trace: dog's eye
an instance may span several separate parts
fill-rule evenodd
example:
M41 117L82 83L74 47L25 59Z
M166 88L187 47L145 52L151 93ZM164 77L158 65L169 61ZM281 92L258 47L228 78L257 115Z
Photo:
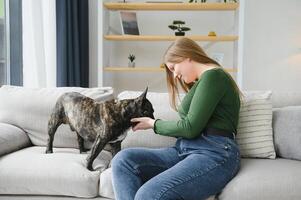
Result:
M144 111L143 114L145 114L145 115L149 113L146 111Z

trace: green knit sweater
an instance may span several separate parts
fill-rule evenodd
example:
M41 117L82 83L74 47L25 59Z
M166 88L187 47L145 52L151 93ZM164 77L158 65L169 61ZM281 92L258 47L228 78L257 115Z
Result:
M240 106L240 100L239 95L234 88L228 75L220 68L214 68L204 72L199 78L183 99L178 109L180 119L177 121L169 121L158 119L155 121L154 128L155 133L162 135L191 139L199 136L205 128L210 127L228 131L236 133L238 122L238 118Z

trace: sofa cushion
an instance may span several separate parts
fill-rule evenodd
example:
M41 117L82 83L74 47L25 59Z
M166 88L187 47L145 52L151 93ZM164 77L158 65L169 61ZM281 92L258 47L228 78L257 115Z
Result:
M276 151L277 155L283 158L285 158L301 160L301 106L288 106L290 107L277 108L273 110L273 125L274 139Z
M88 198L97 196L99 192L98 189L98 185L100 172L106 168L111 158L110 152L102 151L93 164L93 168L101 168L100 171L89 171L86 167L86 158L87 154L79 154L79 149L65 148L54 148L54 154L45 154L45 147L35 147L29 147L4 156L0 158L0 194L11 194L60 195L80 197ZM99 160L100 159L106 159L105 162ZM103 166L100 166L102 162Z
M143 147L158 148L167 146L171 146L175 144L176 139L172 137L162 136L154 133L152 129L145 130L141 130L133 132L131 128L128 132L127 137L123 140L122 144L122 148L135 147ZM170 108L169 103L168 94L164 93L148 92L147 97L153 105L155 118L159 118L167 120L173 120L180 119L178 115L175 111ZM143 92L131 91L123 91L118 95L118 99L129 99L138 97Z
M100 176L99 189L99 194L101 197L105 197L108 198L113 199L115 198L114 193L112 182L111 174L112 174L112 167L108 168L104 171L102 172Z
M238 123L236 140L239 146L242 157L247 157L270 158L275 158L276 154L274 148L273 140L272 121L272 114L271 91L254 91L250 92L244 92L244 98L241 104L241 108L239 114L239 123Z
M276 159L242 159L240 171L238 173L226 186L223 190L219 197L220 200L269 200L282 200L286 199L293 200L299 200L301 196L301 181L301 162L292 160L278 158Z
M99 193L100 196L108 198L113 199L115 198L114 193L114 191L112 183L112 172L111 168L109 168L102 172L100 176ZM210 196L210 197L205 200L214 200L215 198L215 196Z
M83 94L99 101L105 100L113 98L113 91L111 87L97 88L64 87L58 88L26 88L14 86L2 86L0 89L0 122L11 124L20 127L27 132L31 141L34 145L45 146L47 141L48 136L47 131L48 121L57 99L65 92L79 92ZM77 135L70 130L68 125L61 125L57 131L54 140L54 147L65 147L78 148Z
M244 91L245 98L241 107L240 120L238 129L237 140L241 150L242 156L249 157L256 157L275 158L275 152L273 144L272 121L271 91ZM130 129L126 138L122 143L122 148L133 147L149 147L153 148L170 146L174 144L176 139L171 137L162 136L154 133L153 129L141 130L134 132ZM171 109L169 105L169 98L168 93L147 92L147 97L153 105L155 111L154 115L156 119L171 120L176 120L180 119L178 113ZM140 95L143 92L133 91L125 91L118 94L118 99L123 99L134 98ZM186 94L180 94L180 99L182 99ZM265 111L260 111L263 107ZM260 115L265 113L267 115Z
M87 198L72 197L60 196L55 196L37 195L0 195L0 200L87 200ZM96 197L92 199L95 200L109 200L108 198L98 197Z
M31 145L31 143L26 133L21 129L15 126L8 124L4 123L0 123L0 156L11 152L16 151L23 148Z
M272 102L273 108L277 108L291 106L300 106L301 104L301 92L285 91L280 92L280 91L278 92L273 92L271 100L272 100Z

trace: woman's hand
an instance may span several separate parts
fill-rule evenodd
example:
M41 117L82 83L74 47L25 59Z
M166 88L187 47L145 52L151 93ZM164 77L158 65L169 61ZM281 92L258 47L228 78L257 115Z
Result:
M147 117L141 117L139 118L133 118L132 117L131 122L136 122L137 124L131 129L134 131L138 130L142 130L149 129L154 127L155 120L151 118Z

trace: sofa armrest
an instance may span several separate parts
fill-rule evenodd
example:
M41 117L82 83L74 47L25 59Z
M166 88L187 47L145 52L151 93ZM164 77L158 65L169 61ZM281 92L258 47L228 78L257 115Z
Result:
M23 130L15 126L8 124L4 123L0 123L0 156L13 152L28 146L31 146L31 143L28 136L27 135Z

